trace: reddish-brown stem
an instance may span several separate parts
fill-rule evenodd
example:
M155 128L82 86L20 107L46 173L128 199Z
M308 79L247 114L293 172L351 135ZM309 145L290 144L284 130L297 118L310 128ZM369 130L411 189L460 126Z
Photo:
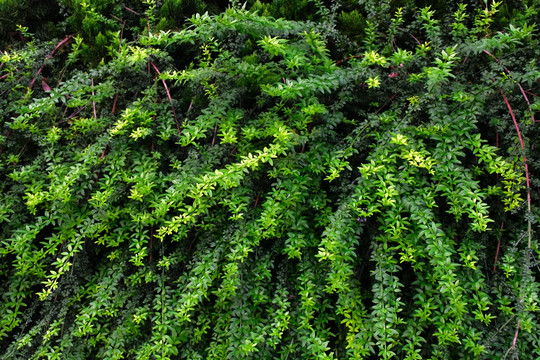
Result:
M502 235L502 234L504 227L504 222L502 222L499 235L498 240L495 257L494 261L493 272L495 272L497 268L497 264L500 250Z
M42 89L45 91L50 91L53 89L47 84L46 79L42 79Z
M379 113L390 103L392 102L397 95L397 93L393 94L392 97L388 100L387 100L385 104L378 109L376 113L378 114Z
M417 43L419 45L421 45L420 41L412 34L406 31ZM404 29L400 28L398 28L398 30L405 31Z
M525 91L519 82L516 82L525 100L528 105L529 110L531 113L532 122L534 123L537 122L534 117L534 113L532 110L530 102L527 96ZM497 57L496 57L492 54L486 50L483 50L484 53L490 56L506 71L508 75L513 78L513 77L509 69L504 66Z
M259 205L258 204L260 197L261 193L260 190L257 194L257 196L254 204L254 208L255 208Z
M46 58L47 60L51 58L54 54L71 41L74 34L70 34L72 35L69 35L60 42L57 45L54 50L50 53L48 55Z
M71 34L58 43L56 47L47 55L46 60L48 60L58 51L72 40L73 34ZM29 86L26 96L28 95L34 84L38 75L43 71L44 65L38 69L38 70L36 74L32 80Z
M86 105L82 107L69 116L66 120L68 120L77 115L88 106Z
M106 154L107 150L107 145L103 150L101 156L100 155L100 160L104 158Z
M519 318L518 322L514 338L512 344L511 349L515 349L517 342L520 326L520 320Z
M177 128L178 133L181 134L181 132L175 109L173 104L171 95L168 87L164 79L161 79L163 85L166 91L167 96L169 101L170 102L174 118ZM158 74L159 75L161 74L159 70L156 65L152 62L149 62L149 66L150 64Z
M130 12L135 14L139 16L143 16L137 12L126 6L123 7Z
M350 56L336 62L336 65L338 65L344 62L346 62L354 58L359 58L362 56L360 55L353 55L351 56Z
M112 112L113 116L115 114L116 108L118 97L118 93L117 93L114 98Z
M120 22L121 22L125 21L123 20L122 19L118 17L113 14L110 14L110 16Z
M500 92L508 108L510 114L514 123L522 150L525 150L524 144L519 127L519 125L517 121L512 108L505 94L501 88ZM523 159L526 177L527 193L528 213L531 214L531 208L530 181L528 167L527 159L524 154ZM532 246L532 225L529 217L528 224L528 247L531 248Z
M118 49L119 53L121 49L121 45L123 38L123 34L126 22L124 19L123 24L121 30L119 42L119 51Z
M398 47L396 41L394 37L393 37L391 41L392 49L395 53L396 52Z
M38 70L36 74L33 79L32 79L28 89L27 96L29 92L32 88L33 87L37 77L42 71L44 66L41 66Z

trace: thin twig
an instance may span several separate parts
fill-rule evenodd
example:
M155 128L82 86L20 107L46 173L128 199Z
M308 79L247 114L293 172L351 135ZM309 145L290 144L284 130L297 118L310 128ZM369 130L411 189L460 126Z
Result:
M66 120L68 120L77 115L88 106L86 105L80 108L80 109L76 111L67 118Z
M107 150L107 145L103 150L101 155L99 159L101 160L102 159L105 157Z
M513 341L511 349L515 349L516 345L519 332L520 326L520 318L518 321L517 327Z
M417 43L419 45L421 45L421 43L414 35L407 31L401 28L398 28L398 30L407 32Z
M257 196L255 200L254 207L255 209L258 205L259 200L260 198L261 192L260 190L257 194Z
M116 108L118 97L118 93L116 93L114 98L112 112L113 116L115 114Z
M376 113L378 114L379 113L390 103L392 102L397 95L397 93L394 93L391 98L386 101L377 111Z
M516 346L520 327L520 318L518 321L517 327L514 338L512 344L512 345L507 351L505 354L504 360L505 359L506 359L510 351L514 350Z
M70 42L71 42L72 38L74 35L75 34L70 34L72 35L69 35L57 44L57 45L53 50L51 53L50 52L46 58L47 60L51 58L55 53Z
M181 132L175 109L172 100L169 89L164 79L161 79L162 82L166 91L168 99L171 105L174 118L177 128L178 133L181 134ZM152 62L149 62L149 63L159 75L161 74L159 70L156 65Z
M516 129L521 147L524 152L525 149L524 144L519 127L518 123L515 116L512 108L505 94L501 88L500 92L508 108ZM526 177L527 193L528 210L528 214L531 215L531 204L530 183L528 167L527 159L525 155L523 155L523 159ZM528 248L530 249L532 246L532 226L530 218L532 216L528 216Z
M359 58L363 55L353 55L351 56L350 56L336 62L336 65L338 65L344 62L346 62L352 59Z
M73 34L69 35L57 44L55 48L46 56L46 60L49 60L58 51L72 40ZM35 82L37 77L42 71L45 65L42 65L38 70L36 74L32 80L28 88L25 98L28 96Z
M490 335L490 339L492 339L496 337L513 319L518 315L516 314L514 314L500 327L499 328L495 333L496 334Z
M525 91L519 82L516 81L517 84L525 100L528 105L529 110L531 113L531 118L533 123L537 122L534 117L534 112L532 111L531 104L527 96ZM492 54L486 50L483 50L483 52L492 57L507 73L513 80L513 77L509 69L504 66L497 57L496 57Z
M119 53L121 49L121 46L123 38L123 34L126 22L124 19L122 26L120 35L119 44L119 51L118 49Z
M139 16L143 16L141 14L137 12L126 6L123 7L130 12L131 12Z

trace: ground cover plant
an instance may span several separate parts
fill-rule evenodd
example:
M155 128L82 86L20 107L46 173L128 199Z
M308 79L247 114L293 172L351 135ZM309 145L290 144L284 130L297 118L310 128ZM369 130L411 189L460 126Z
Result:
M137 3L58 1L48 11L60 11L59 20L32 33L27 24L4 24L0 69L0 359L377 359L536 358L540 356L538 280L539 160L539 128L538 1L502 2L434 2L431 7L421 1L341 2L282 2L214 3L146 0ZM23 12L25 3L3 2L0 9ZM188 22L177 23L183 13Z

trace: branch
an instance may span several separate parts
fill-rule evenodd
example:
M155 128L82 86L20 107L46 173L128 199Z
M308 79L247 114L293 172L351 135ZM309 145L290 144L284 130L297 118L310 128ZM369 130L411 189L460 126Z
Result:
M174 106L172 102L172 100L169 89L164 79L161 79L162 82L166 91L168 99L171 105L174 118L177 128L178 133L181 134L181 132L178 120L176 114ZM159 70L156 65L152 62L149 62L149 63L159 75L161 74Z

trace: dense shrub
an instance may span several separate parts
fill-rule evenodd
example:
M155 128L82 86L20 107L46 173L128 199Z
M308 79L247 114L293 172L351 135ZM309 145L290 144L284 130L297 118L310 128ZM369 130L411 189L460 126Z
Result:
M18 30L17 25L29 27L35 37L45 40L49 40L51 34L56 33L56 28L55 24L60 21L62 17L59 10L59 6L57 2L53 0L0 0L0 49L3 49L20 40L25 41L23 35Z
M410 2L361 2L357 5L314 3L314 18L297 20L272 18L272 12L283 11L279 1L254 4L263 15L233 5L217 15L195 14L183 29L157 31L171 24L159 11L170 11L151 0L129 9L141 15L127 24L124 4L102 1L120 21L96 11L100 24L51 42L28 40L22 47L4 52L0 60L0 355L1 359L228 359L365 359L531 358L540 356L538 288L538 222L539 218L538 99L538 3L441 6L439 13L429 7L413 8ZM85 3L72 0L63 27L85 22ZM364 33L343 30L351 24ZM23 26L24 38L33 39Z

